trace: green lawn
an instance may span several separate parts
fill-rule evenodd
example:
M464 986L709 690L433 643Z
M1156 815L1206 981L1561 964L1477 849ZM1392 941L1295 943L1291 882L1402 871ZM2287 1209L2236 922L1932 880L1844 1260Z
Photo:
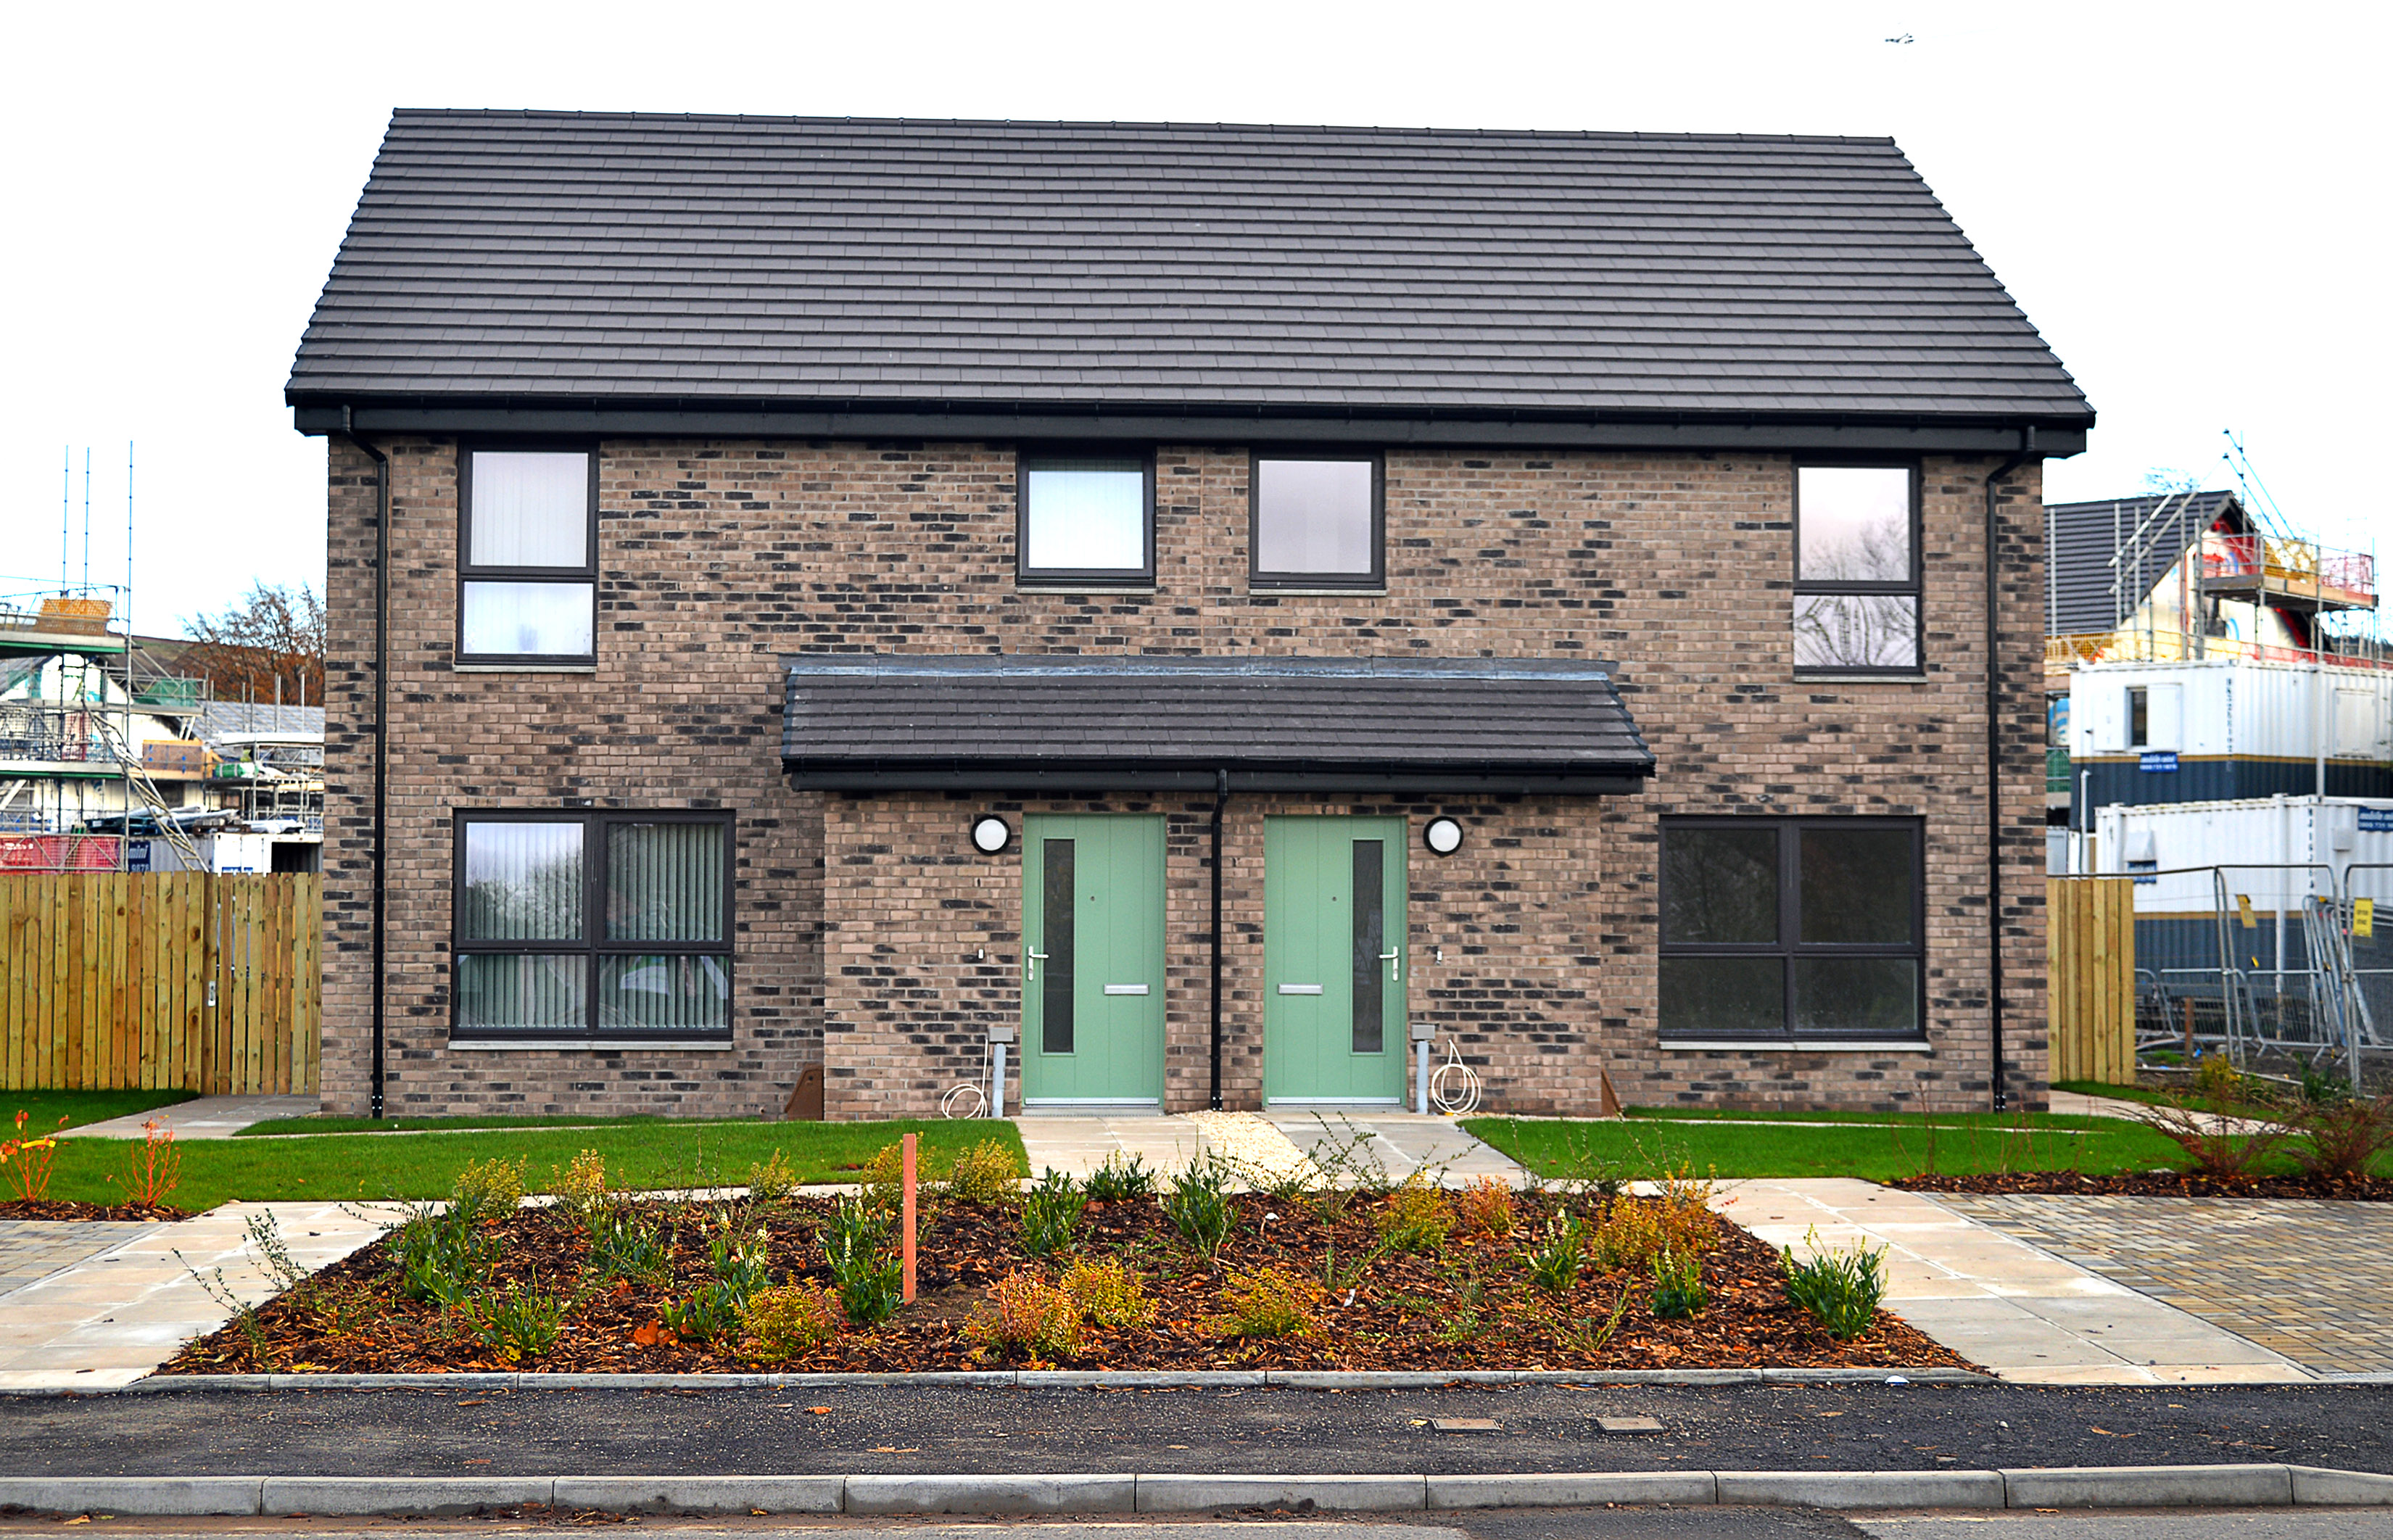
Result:
M267 1120L235 1130L234 1137L281 1137L369 1132L475 1129L500 1130L549 1128L609 1128L660 1124L668 1120L653 1114L629 1116L474 1116L374 1118L307 1116Z
M1917 1120L1894 1128L1852 1127L1835 1119L1805 1127L1759 1126L1736 1119L1523 1120L1490 1117L1465 1121L1467 1130L1542 1176L1607 1175L1647 1179L1680 1166L1721 1178L1844 1176L1883 1181L1920 1174L1927 1169L1952 1174L2028 1169L2080 1169L2091 1172L2177 1168L2186 1164L2179 1148L2156 1133L2119 1119L2078 1119L2094 1126L2082 1129L2037 1126L2023 1133L1991 1124L1940 1120L1933 1137Z
M1921 1126L1923 1115L1845 1110L1791 1110L1785 1111L1695 1107L1631 1107L1623 1110L1627 1118L1663 1121L1741 1121L1836 1124L1901 1124L1907 1129ZM2016 1128L2023 1121L2034 1129L2105 1130L2115 1127L2120 1119L2085 1115L2007 1113L1934 1114L1928 1118L1940 1129L1976 1129Z
M230 1200L361 1200L445 1197L459 1169L472 1160L525 1158L532 1191L546 1190L553 1173L584 1148L601 1151L614 1181L632 1188L745 1184L751 1166L779 1149L803 1181L854 1181L855 1168L908 1131L919 1133L927 1158L939 1161L992 1138L1022 1155L1020 1137L1011 1121L978 1119L843 1123L699 1123L662 1121L587 1129L498 1131L421 1136L355 1134L303 1138L193 1141L180 1143L181 1184L168 1201L196 1211ZM98 1203L120 1201L107 1175L122 1169L132 1143L108 1140L73 1140L58 1147L51 1196Z
M0 1093L0 1138L15 1138L15 1119L20 1109L27 1115L22 1128L27 1138L56 1131L62 1116L68 1120L64 1126L72 1128L190 1101L197 1093L181 1090L111 1090L98 1091L26 1090Z

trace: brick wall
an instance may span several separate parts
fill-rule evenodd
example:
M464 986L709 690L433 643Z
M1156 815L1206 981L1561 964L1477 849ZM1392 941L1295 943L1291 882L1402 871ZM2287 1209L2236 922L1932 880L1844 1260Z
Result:
M1917 681L1796 682L1791 664L1791 461L1772 454L1389 454L1386 595L1249 594L1245 450L1166 449L1157 455L1157 588L1152 595L1025 592L1014 584L1012 452L980 446L609 441L602 459L599 662L595 674L453 672L455 449L446 442L399 441L394 458L389 1077L392 1107L749 1114L777 1106L829 1034L832 1114L920 1112L978 1063L985 1023L1014 1018L1019 865L972 855L962 820L993 798L821 799L790 793L778 775L778 653L808 650L1579 657L1610 660L1661 768L1642 798L1405 804L1234 802L1228 825L1225 1089L1231 1105L1251 1104L1259 1087L1260 819L1270 811L1454 812L1471 830L1461 854L1441 863L1412 843L1414 949L1449 959L1416 973L1412 1011L1455 1027L1487 1077L1490 1106L1530 1112L1589 1107L1598 1052L1627 1100L1969 1107L1987 1097L1981 530L1983 459L1929 460L1924 479L1927 676ZM571 796L607 806L731 806L740 819L735 1049L717 1054L448 1051L448 820L455 806L555 805ZM1685 1053L1657 1048L1654 1033L1654 821L1665 813L1913 814L1928 827L1929 1054ZM339 441L331 446L333 651L328 763L327 1102L349 1111L365 1098L366 938L373 541L370 463ZM2005 947L2012 1090L2042 1097L2041 508L2033 465L2015 473L2001 552L2009 750L2003 769ZM1170 816L1168 1089L1174 1106L1201 1104L1207 1085L1205 799L1139 803Z

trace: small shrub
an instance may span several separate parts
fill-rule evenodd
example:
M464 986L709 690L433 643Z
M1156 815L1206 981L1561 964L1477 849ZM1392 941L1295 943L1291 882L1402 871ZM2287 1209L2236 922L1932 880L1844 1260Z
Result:
M1276 1338L1309 1335L1318 1328L1317 1311L1327 1295L1321 1285L1307 1276L1293 1274L1277 1268L1266 1267L1249 1272L1234 1272L1218 1297L1225 1312L1209 1323L1218 1336Z
M1087 1200L1071 1176L1049 1168L1035 1186L1023 1194L1019 1210L1024 1248L1034 1256L1046 1256L1069 1246L1075 1227Z
M1788 1299L1812 1315L1836 1338L1847 1340L1869 1331L1884 1295L1884 1247L1873 1252L1863 1244L1848 1254L1819 1246L1815 1231L1806 1236L1815 1255L1798 1264L1790 1246L1781 1250L1785 1289Z
M122 1188L127 1204L138 1207L160 1207L179 1184L180 1154L173 1130L151 1119L143 1124L144 1140L127 1146L124 1153L125 1169L121 1175L111 1173L106 1180ZM45 1153L41 1176L46 1188L48 1154Z
M527 1181L526 1164L522 1158L511 1162L497 1158L469 1163L458 1175L452 1186L451 1206L469 1211L476 1218L503 1218L513 1213L524 1194Z
M591 1226L590 1267L600 1279L621 1278L638 1284L660 1285L669 1280L672 1272L671 1249L660 1227L649 1214L630 1204L597 1218Z
M2236 1109L2248 1099L2245 1078L2225 1052L2214 1051L2196 1058L2190 1081L2190 1093L2195 1100L2212 1110L2223 1112Z
M1397 1188L1377 1216L1377 1227L1387 1248L1401 1252L1430 1252L1444 1247L1456 1221L1455 1210L1442 1189L1427 1183L1417 1172Z
M20 1200L35 1203L47 1201L57 1142L54 1134L29 1140L23 1136L30 1115L20 1108L14 1118L18 1138L0 1143L0 1170L5 1170ZM62 1115L57 1128L64 1129L71 1118Z
M550 1349L558 1336L568 1302L556 1294L541 1289L536 1279L525 1283L513 1291L480 1301L471 1314L476 1338L510 1363L539 1358Z
M1708 1292L1702 1280L1702 1262L1699 1255L1666 1249L1654 1257L1652 1267L1654 1283L1653 1307L1655 1316L1665 1319L1687 1319L1699 1314L1709 1303Z
M1598 1272L1609 1272L1624 1269L1643 1270L1668 1243L1664 1206L1657 1202L1625 1196L1613 1199L1602 1221L1593 1228L1588 1239L1592 1260Z
M1321 1134L1306 1152L1301 1169L1313 1173L1301 1190L1301 1196L1326 1223L1337 1224L1355 1200L1387 1194L1393 1187L1387 1168L1378 1151L1376 1129L1356 1126L1341 1115L1342 1132L1332 1134L1326 1118L1315 1113Z
M2329 1054L2321 1052L2309 1059L2297 1062L2296 1069L2301 1101L2308 1107L2324 1106L2350 1098L2352 1091L2347 1079L2334 1071Z
M740 1313L740 1325L756 1344L755 1357L767 1362L783 1362L812 1351L837 1335L845 1312L837 1295L807 1282L763 1289L750 1297Z
M1157 1308L1138 1275L1117 1258L1099 1262L1082 1259L1074 1261L1062 1276L1061 1285L1081 1317L1104 1328L1148 1325L1155 1319Z
M2393 1147L2393 1091L2368 1100L2351 1096L2308 1104L2292 1113L2291 1120L2300 1138L2289 1147L2292 1157L2305 1175L2322 1181L2344 1183L2367 1179L2379 1157Z
M1125 1201L1151 1195L1155 1190L1155 1173L1144 1166L1143 1155L1132 1153L1126 1161L1118 1154L1108 1156L1105 1162L1087 1179L1086 1193L1091 1201L1101 1202Z
M754 1163L750 1168L748 1187L751 1199L763 1205L776 1205L788 1199L799 1187L796 1171L778 1146L765 1161Z
M994 1140L983 1140L957 1158L947 1181L947 1195L957 1201L985 1204L996 1202L1014 1193L1018 1181L1027 1174L1019 1156L1008 1146Z
M1163 1210L1183 1241L1196 1251L1210 1257L1226 1241L1236 1220L1225 1192L1230 1174L1210 1156L1195 1161L1172 1179L1170 1190L1161 1199Z
M2268 1125L2252 1133L2230 1131L2228 1118L2216 1112L2190 1105L2181 1101L2146 1105L2136 1114L2134 1119L2178 1145L2190 1160L2194 1174L2216 1180L2235 1181L2248 1176L2290 1138L2291 1129L2279 1125ZM2224 1055L2211 1055L2223 1062Z
M549 1186L561 1207L586 1225L612 1203L612 1198L604 1156L599 1151L584 1149L562 1168L552 1168Z
M387 1252L401 1270L400 1290L409 1298L436 1303L445 1309L458 1307L473 1296L498 1259L501 1243L478 1225L474 1207L455 1204L440 1209L425 1204L412 1208L406 1220L392 1231L384 1242Z
M885 1254L888 1233L887 1220L861 1198L850 1198L837 1205L822 1236L825 1255L848 1319L858 1325L871 1326L894 1314L903 1297L902 1261Z
M1496 1178L1484 1176L1475 1178L1453 1198L1458 1222L1465 1233L1501 1238L1511 1233L1517 1222L1513 1194L1510 1185Z
M1080 1337L1081 1312L1070 1293L1035 1271L1017 1271L1001 1279L992 1289L988 1300L968 1318L964 1330L969 1338L999 1351L1023 1351L1034 1357L1067 1357L1078 1351Z
M903 1153L901 1144L892 1143L876 1152L860 1173L861 1197L866 1206L880 1215L894 1217L901 1212L903 1198ZM924 1174L918 1164L918 1189L922 1185Z
M1549 1292L1558 1294L1569 1291L1577 1281L1589 1243L1589 1227L1576 1216L1566 1211L1549 1221L1543 1237L1522 1253L1522 1260L1533 1283Z
M1719 1225L1709 1207L1716 1188L1712 1178L1695 1178L1684 1166L1662 1178L1656 1200L1665 1249L1680 1254L1698 1254L1717 1246L1719 1240Z

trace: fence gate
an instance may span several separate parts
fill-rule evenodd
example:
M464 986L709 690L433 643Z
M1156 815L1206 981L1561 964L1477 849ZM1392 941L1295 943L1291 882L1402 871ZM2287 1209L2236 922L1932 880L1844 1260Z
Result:
M189 1090L205 1094L314 1092L319 1086L320 874L225 875L177 873L0 874L0 1090Z
M2127 878L2048 878L2047 883L2048 986L2050 1078L2131 1085L2135 1078L2135 940L2133 884Z

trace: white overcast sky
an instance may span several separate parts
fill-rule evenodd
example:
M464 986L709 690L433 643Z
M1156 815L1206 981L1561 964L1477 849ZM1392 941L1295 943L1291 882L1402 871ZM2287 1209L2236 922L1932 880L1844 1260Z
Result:
M62 448L74 448L73 501L80 520L83 447L94 449L93 578L122 581L126 441L137 442L136 620L149 633L232 600L253 581L322 581L322 444L295 436L280 395L291 357L393 106L1893 135L2089 394L2100 415L2089 453L2047 467L2054 501L2138 492L2153 467L2184 468L2226 486L2221 430L2234 428L2288 514L2338 543L2393 546L2381 509L2386 380L2385 71L2393 8L2380 4L865 4L414 2L406 6L31 5L13 12L0 115L7 357L0 373L0 575L56 581Z

